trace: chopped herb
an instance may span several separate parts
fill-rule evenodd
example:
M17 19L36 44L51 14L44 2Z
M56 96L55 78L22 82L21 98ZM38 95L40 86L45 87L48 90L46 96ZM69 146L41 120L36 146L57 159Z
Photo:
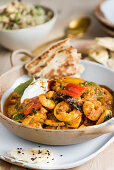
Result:
M19 21L18 19L14 19L13 22L17 24Z
M9 26L5 29L10 30L11 30L11 27Z
M104 119L107 120L111 118L112 116L111 115L111 111L108 115L104 116Z
M22 110L23 109L22 105L21 107L19 107L18 111Z
M15 15L18 16L19 15L19 11L17 11Z
M88 85L91 86L93 85L93 82L88 82Z
M97 90L94 86L94 88L93 88L96 95L97 91Z
M57 131L58 126L56 126L55 128Z
M98 101L99 100L103 98L103 93L99 91L97 97Z
M64 86L60 84L60 87L63 91L64 87Z
M42 9L39 7L41 6L39 6L34 7L38 10Z
M51 96L51 100L53 100L55 104L59 103L52 97Z
M20 121L18 121L18 123L23 123Z
M86 94L89 94L89 91L87 91Z
M103 93L101 92L99 92L98 95L103 95Z
M14 116L14 120L22 120L23 119L25 115L21 113L18 114Z
M66 125L72 125L70 123L66 123Z
M34 107L32 110L34 114L38 114L37 113L35 109Z
M38 16L42 16L43 14L41 8L38 6L35 7L38 12Z

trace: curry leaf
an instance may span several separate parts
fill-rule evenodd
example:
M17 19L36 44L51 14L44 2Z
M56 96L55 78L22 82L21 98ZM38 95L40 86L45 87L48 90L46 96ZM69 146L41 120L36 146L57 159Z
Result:
M32 83L33 79L33 78L21 84L17 87L16 87L14 91L18 93L19 93L20 96L22 96L25 89Z

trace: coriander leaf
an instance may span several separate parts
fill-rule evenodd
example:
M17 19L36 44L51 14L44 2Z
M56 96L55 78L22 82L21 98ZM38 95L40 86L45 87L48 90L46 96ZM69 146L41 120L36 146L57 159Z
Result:
M88 82L88 85L91 86L93 85L93 82Z
M23 119L25 115L21 113L18 114L14 116L14 120L22 120Z
M107 120L111 118L112 116L111 115L111 111L108 115L104 116L104 119Z
M38 114L37 113L35 109L34 107L32 110L34 114Z
M23 108L21 105L18 109L18 111L22 110Z
M36 6L36 8L35 6L36 10L40 11L39 10L41 9L40 6Z
M5 29L10 30L11 30L11 27L9 26Z
M60 87L63 91L64 87L64 86L60 84Z
M13 22L17 24L19 21L18 19L14 19Z

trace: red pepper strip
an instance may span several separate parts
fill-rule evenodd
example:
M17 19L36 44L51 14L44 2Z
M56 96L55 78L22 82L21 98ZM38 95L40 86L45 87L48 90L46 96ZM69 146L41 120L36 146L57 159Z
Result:
M64 90L62 90L58 91L69 95L75 98L76 99L80 96L81 96L85 89L84 87L78 85L73 83L70 83L66 85Z
M32 112L33 107L34 108L37 109L41 107L41 104L38 97L33 97L35 98L30 99L31 101L26 107L25 111L24 109L24 114L27 115Z

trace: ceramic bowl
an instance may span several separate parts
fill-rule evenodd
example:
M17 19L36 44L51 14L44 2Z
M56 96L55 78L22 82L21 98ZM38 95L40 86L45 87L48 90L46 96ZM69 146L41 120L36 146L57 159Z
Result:
M0 91L1 107L0 120L3 125L16 135L28 140L39 143L43 144L54 145L66 145L75 144L87 141L106 133L114 132L114 118L111 119L99 125L97 125L80 129L66 130L59 130L45 129L41 129L33 127L26 126L22 124L18 123L3 115L3 104L6 98L13 89L14 87L13 85L16 80L21 77L21 80L26 81L26 76L22 77L23 75L27 75L27 73L24 68L25 67L18 65L20 66L16 66L9 71L4 74L0 77ZM114 90L114 79L111 77L114 77L114 72L107 68L99 64L92 62L84 60L81 61L85 68L85 72L84 72L81 77L89 81L93 81L99 84L107 85L109 87ZM6 90L10 89L10 91Z
M57 16L55 12L51 9L41 6L47 11L52 11L53 15L51 19L47 22L40 25L34 26L27 28L20 29L14 30L0 30L0 45L1 45L6 48L12 50L16 50L22 48L32 50L42 43L45 37L46 37L53 27L56 21ZM0 9L0 11L4 8L7 6L1 6Z
M105 26L109 28L107 29L113 29L114 31L114 24L110 21L112 21L113 14L114 15L112 11L113 10L111 6L113 6L114 4L113 0L108 1L104 0L100 2L94 10L94 14L96 18L97 18L99 22L103 24Z

